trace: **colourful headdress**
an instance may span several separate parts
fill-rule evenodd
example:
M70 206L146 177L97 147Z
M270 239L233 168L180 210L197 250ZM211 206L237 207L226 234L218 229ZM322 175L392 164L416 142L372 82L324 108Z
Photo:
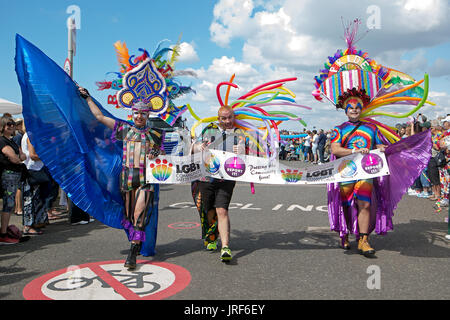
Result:
M397 118L407 117L419 110L425 103L435 105L426 100L428 95L428 77L426 73L423 80L416 82L411 76L393 69L380 65L369 57L367 53L355 48L356 36L361 22L358 18L344 26L344 34L348 49L337 51L325 64L319 75L315 77L315 89L312 93L315 98L321 102L325 96L336 108L344 108L342 102L351 96L360 97L364 102L360 120L376 124L390 142L394 142L400 139L395 133L395 128L391 128L371 118L377 116L387 116ZM414 106L410 111L403 114L392 112L375 112L374 110L383 106L394 104L410 105Z
M147 112L151 112L152 110L152 106L151 102L138 101L132 105L131 110L136 111Z
M346 101L351 98L355 97L361 99L364 107L370 103L370 96L368 96L365 90L366 89L358 89L355 87L351 88L353 89L346 89L348 90L341 95L340 95L336 104L336 108L339 108L346 109L345 104Z
M126 44L118 41L114 44L120 68L120 72L110 72L106 74L115 74L117 78L111 81L107 81L97 82L99 90L112 89L117 91L117 94L108 96L108 103L113 104L118 108L130 109L137 104L140 110L148 110L151 115L158 116L172 126L178 117L187 110L187 105L178 107L171 101L188 92L195 92L192 88L182 85L176 80L175 75L191 76L195 76L194 72L181 70L176 74L174 67L176 59L179 55L179 43L171 48L162 48L162 42L160 43L152 56L144 49L138 48L143 53L135 59L134 55L130 56Z

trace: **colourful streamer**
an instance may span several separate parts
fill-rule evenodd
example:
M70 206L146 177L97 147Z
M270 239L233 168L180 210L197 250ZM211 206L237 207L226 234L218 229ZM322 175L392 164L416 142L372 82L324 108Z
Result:
M269 112L263 108L276 106L304 108L310 110L311 108L295 103L295 94L290 90L284 86L286 82L298 80L294 77L271 81L257 86L237 99L231 102L229 100L231 87L239 88L234 82L235 74L233 74L228 82L220 82L215 89L220 106L229 105L235 110L235 119L236 127L243 129L245 136L254 143L257 148L258 152L265 154L268 158L273 159L278 156L277 150L281 140L281 136L278 127L283 121L299 121L302 125L307 126L301 117L293 113L285 111L272 110ZM191 134L194 139L196 129L200 124L213 122L218 120L218 116L203 118L202 120L188 105L188 110L196 122L191 129ZM221 86L227 86L224 100L221 98ZM253 122L263 122L262 126L251 123ZM300 135L294 135L295 137L304 136L304 134Z
M229 85L226 92L225 101L225 105L228 105L228 99L231 87L230 85ZM232 83L235 77L235 74L233 74L232 77L231 77L229 82Z

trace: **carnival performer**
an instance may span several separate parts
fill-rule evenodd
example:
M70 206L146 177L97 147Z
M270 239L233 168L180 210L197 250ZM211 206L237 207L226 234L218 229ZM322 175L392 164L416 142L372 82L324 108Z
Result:
M278 161L280 139L296 138L304 135L285 136L280 134L278 126L282 122L291 120L298 121L306 127L306 123L294 113L280 110L265 111L267 107L279 106L312 109L294 102L295 95L284 86L286 82L294 81L298 78L288 78L271 81L257 86L235 100L228 100L231 87L239 88L233 81L235 77L234 73L228 82L222 82L217 85L216 90L219 106L217 115L201 119L189 107L189 111L193 118L198 121L191 127L191 136L193 140L192 153L203 152L204 162L208 164L208 170L212 173L216 172L221 164L207 151L213 149L265 158L271 163ZM230 223L228 210L234 187L236 182L209 177L206 181L195 181L190 185L194 201L199 213L202 227L202 237L207 250L213 251L217 249L217 241L219 234L222 241L221 260L227 262L233 258L229 248L230 232ZM200 135L196 135L195 128L203 123L210 123L202 130ZM220 91L221 86L227 86L225 98L223 100ZM251 190L254 194L254 186L251 182Z
M131 243L130 251L125 262L124 266L130 269L136 269L136 258L141 248L141 241L145 240L145 234L144 230L151 218L146 214L152 212L151 207L155 206L154 199L154 185L145 183L146 158L153 159L161 153L162 137L162 131L148 127L147 122L151 108L151 103L145 103L140 101L132 105L133 125L123 121L118 121L112 118L104 116L91 97L88 91L84 88L79 88L81 97L85 99L92 113L97 120L113 131L113 139L123 141L124 146L123 151L123 167L120 178L120 189L122 193L125 206L124 228L128 230Z
M164 135L160 130L147 126L149 116L160 118L171 125L187 107L176 107L171 100L193 90L188 87L182 87L174 76L174 64L179 45L166 49L160 43L152 55L142 48L143 54L137 57L130 56L125 44L118 41L114 44L121 72L114 72L119 78L99 83L100 89L116 89L116 94L109 96L108 102L113 101L116 106L132 114L126 120L114 116L90 95L88 91L75 83L65 71L35 46L20 36L16 34L16 71L21 88L23 103L23 113L30 141L55 180L68 195L75 205L99 221L111 227L124 230L132 246L124 266L132 269L136 267L136 255L155 256L158 218L159 184L146 184L146 160L156 157L163 151ZM184 75L192 74L187 70Z
M368 242L369 235L374 231L378 234L384 234L393 229L392 217L399 201L427 165L431 155L431 139L430 132L426 131L401 140L392 128L372 118L378 116L385 116L397 118L407 117L419 110L425 103L435 105L426 100L428 95L428 75L424 75L424 80L416 82L412 77L399 71L379 65L364 52L355 48L356 38L360 19L355 20L344 26L347 49L338 51L328 59L320 75L315 77L316 82L313 94L317 100L322 101L324 96L337 109L344 109L349 120L334 128L331 139L331 160L357 153L366 154L375 149L384 151L389 169L390 175L371 179L328 184L328 213L331 230L339 232L341 240L341 248L350 249L349 234L355 234L359 252L367 257L373 257L376 251ZM374 109L393 104L412 105L412 109L405 113L379 111Z
M368 154L370 150L377 149L383 152L385 151L385 146L381 140L381 134L376 125L369 123L365 123L360 120L363 106L367 105L370 99L365 93L364 88L360 91L353 89L340 96L339 101L336 107L344 109L347 117L348 121L333 129L331 140L331 152L337 158L343 157L355 153L359 153ZM358 227L360 239L358 243L358 250L363 254L367 256L375 254L375 250L370 245L368 241L369 234L370 214L370 207L373 184L373 179L365 179L356 181L340 182L340 188L341 200L345 216L348 216L349 207L352 201L356 198ZM344 249L350 249L348 234L346 234L342 245Z
M221 243L221 250L220 257L222 261L227 262L232 259L232 254L229 247L230 235L230 219L228 211L236 181L212 178L210 178L206 181L202 181L194 182L196 190L198 188L196 203L200 207L203 214L201 219L205 228L205 234L206 250L213 251L217 249L218 235L220 235ZM237 154L245 154L245 149L246 140L242 130L236 127L234 111L230 106L223 105L218 109L218 125L212 123L203 130L201 136L201 142L193 145L193 152L206 152L208 148L225 151L233 152Z

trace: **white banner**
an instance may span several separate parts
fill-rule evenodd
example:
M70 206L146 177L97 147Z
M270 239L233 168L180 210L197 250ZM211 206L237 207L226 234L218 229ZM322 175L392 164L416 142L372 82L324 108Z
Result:
M234 154L235 153L213 150L186 156L160 156L155 159L147 161L146 179L148 183L169 184L189 183L195 180L203 180L209 177L220 179L257 183L282 185L283 184L321 184L366 179L382 176L389 175L389 170L384 153L374 150L367 154L356 153L321 165L315 165L304 168L295 168L284 165L277 161L270 161L266 158Z

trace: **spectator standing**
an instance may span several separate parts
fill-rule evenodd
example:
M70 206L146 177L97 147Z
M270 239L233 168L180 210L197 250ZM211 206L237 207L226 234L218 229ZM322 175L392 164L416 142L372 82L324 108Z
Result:
M325 134L323 129L320 129L319 133L318 142L318 148L319 160L319 164L321 164L325 162L324 158L325 146L327 141L327 137Z
M21 141L23 136L25 132L24 122L23 119L18 119L14 122L16 123L16 128L14 138L13 136L13 141L19 146L21 146ZM22 190L23 189L19 188L16 193L16 200L15 209L14 211L16 215L22 215L23 209L23 201Z
M43 162L39 158L29 140L27 132L22 139L21 147L26 157L24 163L28 171L28 179L23 183L24 213L22 219L24 228L23 229L24 235L39 235L43 233L37 226L44 225L47 220L47 216L44 207L44 203L42 195L49 181Z
M318 161L318 155L317 151L318 147L318 140L319 136L317 132L317 130L313 130L312 143L312 149L311 147L312 152L312 156L313 156L312 160L316 165Z
M442 120L442 124L443 128L442 133L438 142L437 143L439 149L445 156L445 164L439 168L440 173L441 191L441 200L436 202L436 206L440 209L441 207L445 207L449 206L450 177L450 155L449 151L450 143L450 116L448 116Z
M3 207L1 215L0 240L0 243L5 244L11 244L18 243L19 239L8 236L7 232L11 214L15 207L15 201L16 193L22 180L22 176L26 173L22 162L26 157L19 146L12 140L12 138L15 132L15 122L11 117L3 116L0 120L0 131L2 135L0 138L0 163L2 168L1 179L1 186L3 190Z
M312 138L311 135L311 131L308 130L306 133L307 133L307 137L306 135L304 142L305 152L305 160L308 162L312 161L311 160L311 142Z
M437 131L435 127L431 128L431 121L425 121L420 124L422 131L431 130L433 142L432 152L432 156L429 161L427 168L424 170L429 178L433 196L430 198L435 201L440 199L440 182L439 171L437 162L436 158L439 152L439 148L436 144L440 136Z

